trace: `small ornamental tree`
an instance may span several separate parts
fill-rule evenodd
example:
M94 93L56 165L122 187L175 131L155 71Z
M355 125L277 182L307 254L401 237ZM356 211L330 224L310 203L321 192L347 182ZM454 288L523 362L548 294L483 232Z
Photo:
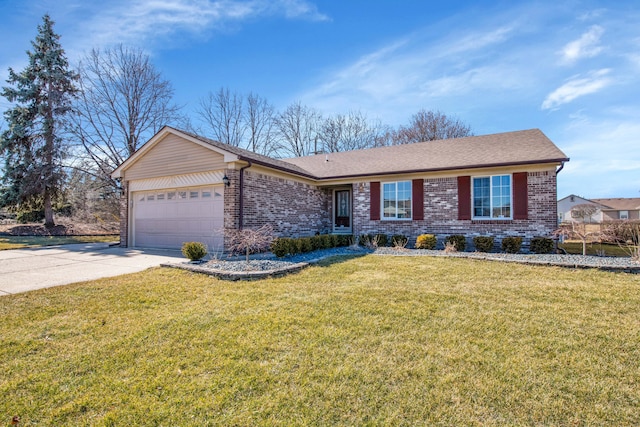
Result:
M572 207L570 217L567 223L562 225L556 234L562 235L571 239L576 238L581 240L583 248L583 255L587 255L587 243L591 240L600 238L602 234L600 230L595 231L591 231L588 226L594 214L596 214L598 210L598 206L591 204L580 204Z
M257 229L249 229L233 230L228 234L229 240L229 251L236 253L246 253L246 261L248 264L250 254L268 250L274 238L273 233L273 228L270 224L266 224Z
M52 199L61 192L64 177L62 161L65 155L63 150L65 118L71 110L71 103L77 92L75 82L78 78L77 74L71 71L64 51L59 42L60 36L53 31L53 22L48 15L44 15L42 25L38 26L38 34L32 43L33 51L27 51L29 62L24 70L16 72L9 67L8 87L2 88L2 96L14 105L4 113L9 128L0 135L0 155L4 156L5 164L3 188L0 194L0 205L16 208L20 205L42 200L46 227L54 226Z

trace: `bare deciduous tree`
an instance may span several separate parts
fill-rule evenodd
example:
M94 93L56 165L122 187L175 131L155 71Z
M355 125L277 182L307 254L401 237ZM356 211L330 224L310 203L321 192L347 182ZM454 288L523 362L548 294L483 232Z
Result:
M320 113L316 110L303 105L299 102L295 102L278 115L275 122L279 133L280 140L278 146L278 150L281 155L297 157L309 155L320 151L321 147L321 143L318 133L322 118Z
M610 242L615 243L635 261L640 263L640 221L636 220L618 220L605 224L604 229L604 238Z
M235 92L230 92L229 88L221 88L215 93L209 93L207 98L201 99L200 106L197 113L204 121L210 129L212 133L212 137L218 141L234 146L240 147L242 143L245 130L245 125L243 119L243 100L242 96Z
M561 227L556 233L571 238L577 238L581 240L583 248L583 255L587 255L587 242L603 237L599 227L597 230L589 228L588 226L591 222L593 215L598 211L598 207L592 204L578 204L571 209L570 219L565 223Z
M269 156L275 154L275 111L272 105L265 99L256 94L250 93L247 97L244 119L246 127L247 145L247 149L253 152Z
M326 151L331 152L337 152L376 147L386 129L380 123L376 122L372 124L367 119L365 115L360 112L351 112L347 115L339 114L329 117L323 121L318 133Z
M121 45L112 49L100 50L94 49L82 60L79 67L80 75L81 96L76 108L75 122L73 128L74 134L97 169L99 175L108 179L111 172L138 149L149 138L163 126L179 120L179 107L172 103L173 90L169 81L163 79L150 61L149 56L139 49L125 47Z
M458 119L451 118L439 111L428 111L423 109L413 115L408 126L402 126L394 133L393 144L405 144L437 140L472 136L471 128Z

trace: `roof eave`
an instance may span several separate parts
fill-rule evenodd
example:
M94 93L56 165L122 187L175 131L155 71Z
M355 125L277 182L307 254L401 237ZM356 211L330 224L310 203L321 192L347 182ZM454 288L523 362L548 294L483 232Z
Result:
M569 158L560 158L558 159L551 159L531 161L513 162L486 164L463 165L452 167L431 168L421 169L412 169L396 171L382 171L358 174L352 174L317 177L316 179L320 181L350 178L361 178L369 176L392 175L397 175L419 173L426 173L471 169L476 169L502 167L541 164L560 164L566 161L569 161Z

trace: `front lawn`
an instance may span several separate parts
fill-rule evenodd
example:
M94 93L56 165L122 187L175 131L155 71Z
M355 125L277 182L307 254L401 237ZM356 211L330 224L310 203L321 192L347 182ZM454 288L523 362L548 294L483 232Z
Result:
M0 250L19 249L30 247L52 246L59 245L79 243L112 242L119 241L119 235L89 236L20 236L0 235Z
M336 258L292 276L254 282L226 282L175 269L153 269L130 275L16 295L0 297L0 415L7 425L14 414L22 417L21 425L428 425L502 426L507 425L640 425L640 275L508 264L455 258L365 256L359 258Z
M629 252L625 249L616 244L606 243L594 242L592 243L587 243L586 250L587 248L587 255L599 255L603 256L626 257L630 256ZM569 241L559 244L559 247L565 249L568 254L577 254L581 255L583 252L583 246L581 241Z

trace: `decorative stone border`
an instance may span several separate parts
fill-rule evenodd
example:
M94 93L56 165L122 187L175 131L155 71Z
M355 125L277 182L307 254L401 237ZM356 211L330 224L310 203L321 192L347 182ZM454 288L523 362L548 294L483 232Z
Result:
M232 271L215 269L207 267L203 267L196 264L180 263L167 263L161 264L161 267L167 267L180 269L209 275L218 279L231 281L246 280L259 280L271 277L279 277L298 272L310 265L310 262L302 262L298 263L293 263L289 266L275 269L267 270Z

